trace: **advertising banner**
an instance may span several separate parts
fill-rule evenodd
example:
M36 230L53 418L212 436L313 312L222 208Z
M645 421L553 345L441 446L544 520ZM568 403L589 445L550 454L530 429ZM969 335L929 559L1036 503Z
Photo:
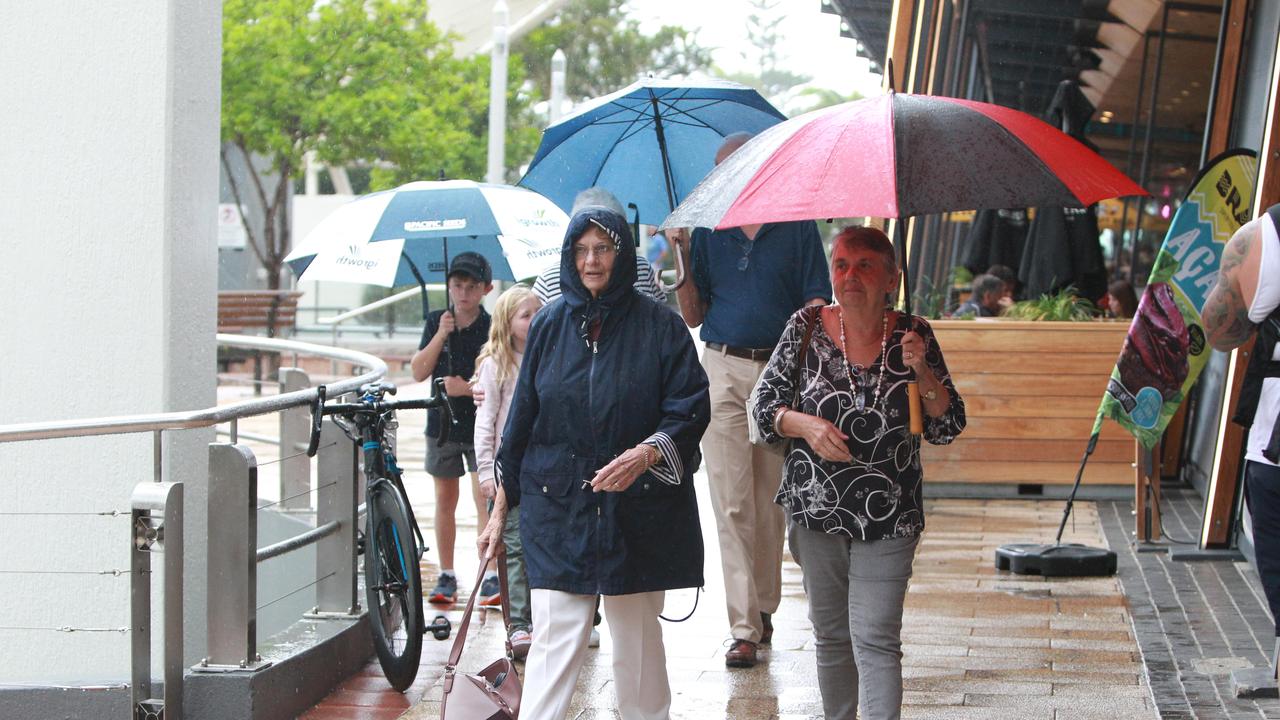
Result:
M1105 416L1113 419L1132 433L1145 448L1153 448L1208 360L1210 352L1200 314L1216 281L1223 249L1232 235L1250 218L1257 167L1256 154L1248 150L1230 150L1213 159L1196 177L1171 223L1164 242L1155 259L1151 274L1100 406L1093 433L1096 437Z

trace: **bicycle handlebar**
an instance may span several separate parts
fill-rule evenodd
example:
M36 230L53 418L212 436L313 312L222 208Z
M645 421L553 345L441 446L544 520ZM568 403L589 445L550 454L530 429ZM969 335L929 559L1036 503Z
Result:
M308 446L306 453L308 457L314 457L318 450L322 421L322 414L326 393L326 385L319 385L317 388L317 395L311 406L311 425Z
M445 428L449 426L453 420L451 408L444 390L444 378L436 378L432 384L433 393L426 398L389 401L381 399L384 394L396 395L397 388L394 384L387 382L368 383L361 388L362 399L358 402L325 404L326 388L323 384L317 387L317 396L311 407L312 420L307 451L307 457L314 457L318 450L323 416L330 415L352 416L363 413L368 414L380 414L401 409L422 409L441 408L445 415Z

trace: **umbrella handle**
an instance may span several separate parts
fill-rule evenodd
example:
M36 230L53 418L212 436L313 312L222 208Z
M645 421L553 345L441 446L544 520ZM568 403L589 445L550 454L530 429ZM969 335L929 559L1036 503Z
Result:
M908 381L907 386L909 405L909 429L912 434L919 435L924 432L922 403L917 381L915 379Z
M661 273L658 274L659 284L665 293L669 294L675 292L684 285L687 279L687 271L683 254L678 243L671 238L668 238L668 243L673 253L676 272L676 280L674 284L668 285L661 281Z

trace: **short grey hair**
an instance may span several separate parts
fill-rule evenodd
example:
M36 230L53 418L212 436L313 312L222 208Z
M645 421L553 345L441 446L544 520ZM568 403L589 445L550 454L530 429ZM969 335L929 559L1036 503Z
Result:
M601 207L611 211L625 218L626 212L619 200L611 193L603 188L596 186L580 191L575 198L569 216L573 216L586 207Z

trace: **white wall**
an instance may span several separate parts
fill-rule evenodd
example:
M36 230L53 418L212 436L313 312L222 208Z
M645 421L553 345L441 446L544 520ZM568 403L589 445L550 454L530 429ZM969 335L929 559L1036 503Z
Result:
M7 402L0 424L203 408L214 405L214 355L221 2L205 0L90 3L55 0L37 3L6 2L0 12L0 77L4 77L4 111L0 116L0 392ZM151 436L133 435L0 445L0 513L126 511L122 518L84 515L0 516L0 569L127 570L131 487L152 479ZM0 626L122 628L128 625L128 576L0 574ZM129 637L121 633L0 629L0 681L72 682L127 677ZM204 479L211 431L184 431L165 444L167 479L187 481L189 596L203 593ZM203 615L188 619L189 658L203 650Z

